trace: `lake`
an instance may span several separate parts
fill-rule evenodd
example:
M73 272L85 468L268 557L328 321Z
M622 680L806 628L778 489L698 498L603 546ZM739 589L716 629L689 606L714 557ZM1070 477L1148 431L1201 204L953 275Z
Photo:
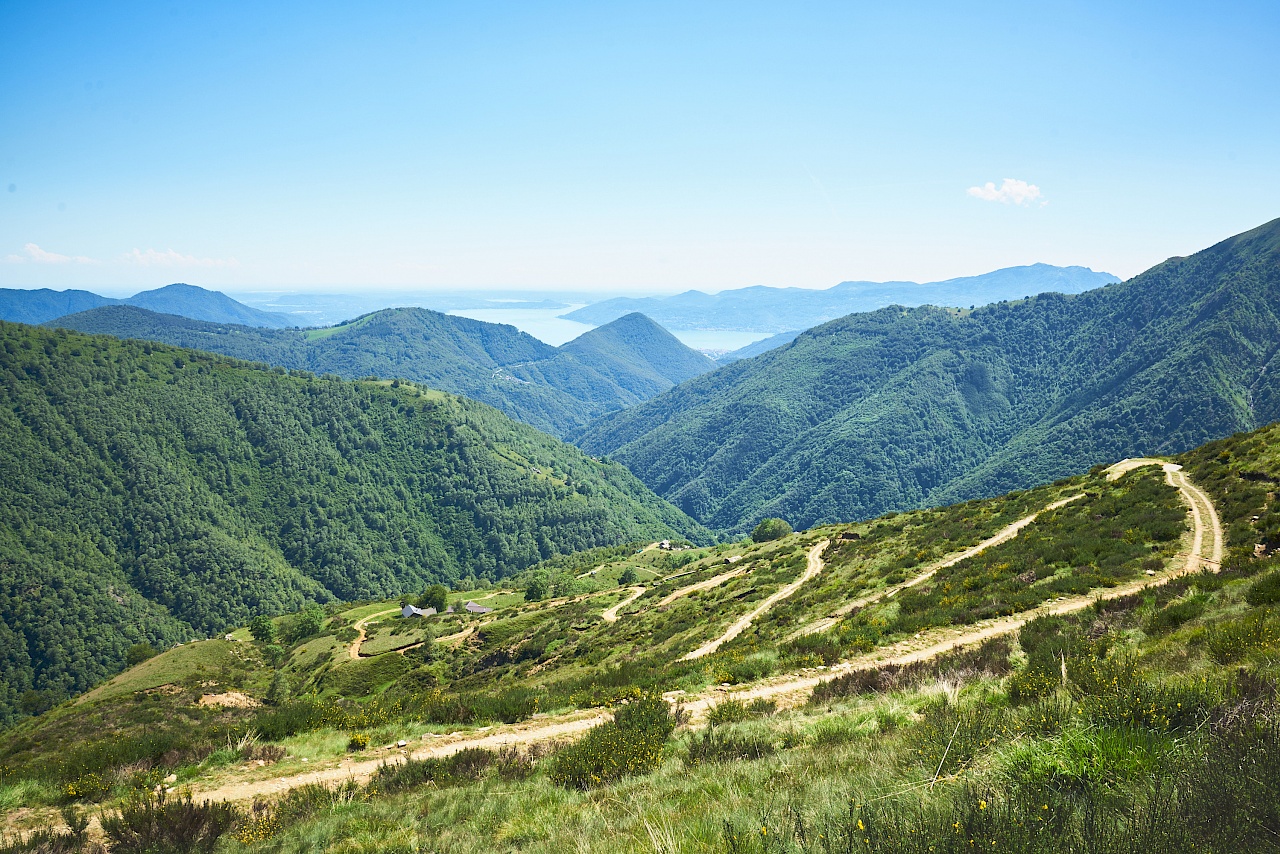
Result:
M559 346L595 327L590 325L564 319L558 316L575 310L585 304L575 304L563 308L549 309L457 309L447 313L488 322L509 324L550 345ZM726 330L670 330L674 336L691 348L706 352L720 353L732 351L767 337L773 333Z

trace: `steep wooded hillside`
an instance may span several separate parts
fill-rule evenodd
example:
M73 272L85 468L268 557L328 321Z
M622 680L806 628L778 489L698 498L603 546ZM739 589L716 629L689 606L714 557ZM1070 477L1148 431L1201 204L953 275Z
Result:
M131 644L146 641L159 647L243 623L251 614L291 611L306 602L394 595L437 581L502 577L558 553L646 538L706 535L695 523L648 491L620 465L601 463L480 403L411 386L317 378L161 345L2 323L0 327L0 617L0 723L30 688L68 694L84 690L120 668Z
M710 526L743 531L761 517L779 515L802 527L826 520L866 518L888 510L994 494L1052 480L1102 461L1146 453L1172 453L1280 417L1280 226L1280 219L1188 257L1171 259L1127 282L1073 296L1046 294L1024 301L989 305L972 312L896 307L842 318L801 334L793 343L694 380L635 408L603 418L579 442L588 451L613 455L659 493Z
M493 324L419 308L386 309L337 326L307 330L272 330L225 324L212 324L120 306L109 306L61 318L47 325L127 338L159 341L287 367L347 377L400 377L489 403L512 417L563 438L579 432L591 419L643 401L687 378L715 368L714 363L689 348L646 318L625 318L592 331L558 349L506 324Z

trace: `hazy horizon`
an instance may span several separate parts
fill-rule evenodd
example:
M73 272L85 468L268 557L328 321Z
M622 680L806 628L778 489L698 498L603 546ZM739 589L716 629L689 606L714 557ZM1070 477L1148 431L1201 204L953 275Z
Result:
M1256 0L1208 6L1090 2L1063 6L878 7L822 2L797 7L703 4L444 4L322 8L303 4L173 7L144 3L109 8L6 3L0 10L7 46L0 61L0 286L143 290L182 280L222 291L583 291L613 294L660 294L752 286L826 288L846 280L936 281L1031 263L1085 266L1124 278L1275 218L1280 190L1280 97L1279 6Z

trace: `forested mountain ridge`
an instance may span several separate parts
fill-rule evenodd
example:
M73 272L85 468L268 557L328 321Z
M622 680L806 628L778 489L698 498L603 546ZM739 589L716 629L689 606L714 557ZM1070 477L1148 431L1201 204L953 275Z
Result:
M259 327L280 328L294 325L286 315L251 308L221 293L182 283L176 283L152 290L144 291L124 299L116 299L81 290L54 291L49 289L0 289L0 320L33 324L40 324L69 314L81 312L104 306L127 305L208 322L242 324Z
M1280 417L1277 350L1280 341L1280 226L1279 219L1189 257L1171 259L1127 282L1073 296L1053 294L966 311L895 307L849 316L805 332L792 343L695 379L639 406L600 420L579 440L584 449L615 456L658 492L710 526L741 531L763 516L780 515L802 528L824 520L867 518L889 510L1002 493L1079 471L1094 463L1144 453L1173 453Z
M46 325L123 337L158 341L282 366L354 378L372 376L404 378L489 403L515 418L564 439L580 431L595 417L635 404L715 366L714 362L693 351L651 321L626 318L591 331L558 349L508 325L488 323L420 308L385 309L330 328L273 330L207 323L120 306L108 306L64 317Z
M854 312L865 312L891 305L975 306L1005 299L1017 299L1044 292L1077 293L1118 281L1116 276L1077 266L1061 268L1043 263L1002 269L983 274L930 283L847 281L823 290L758 286L727 290L712 295L694 290L666 297L616 298L588 305L561 316L586 323L605 323L631 312L641 312L671 329L728 329L764 332L792 332L805 329Z
M562 346L560 350L608 378L636 396L637 401L647 399L683 381L716 369L717 365L712 359L686 346L664 328L643 314L631 313L598 328L591 330Z
M651 493L620 465L599 462L480 403L403 384L359 383L296 374L175 347L0 323L0 590L0 723L8 718L21 694L33 688L68 694L84 690L120 668L130 644L146 641L158 646L243 623L252 614L290 611L309 601L395 595L436 581L503 576L558 553L645 538L706 535L706 531Z

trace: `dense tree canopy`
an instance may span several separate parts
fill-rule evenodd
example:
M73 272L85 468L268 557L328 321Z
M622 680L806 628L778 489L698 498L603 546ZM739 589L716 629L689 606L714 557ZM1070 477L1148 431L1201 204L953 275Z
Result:
M12 714L22 693L33 688L73 695L119 669L132 645L147 642L158 648L246 623L253 614L291 612L308 602L395 595L465 578L498 578L560 553L637 539L681 535L706 536L686 517L651 494L621 466L599 462L484 405L438 392L299 375L173 347L0 323L0 554L0 723Z
M792 343L691 380L641 405L600 419L577 442L591 452L609 454L629 466L644 482L706 525L745 532L764 516L784 516L802 528L820 522L870 518L884 512L1007 492L1081 471L1094 464L1144 453L1175 453L1280 416L1280 224L1278 220L1189 257L1172 259L1127 282L1072 296L1051 293L1015 303L997 303L971 311L893 307L832 321L801 334Z
M582 429L591 419L650 398L681 381L716 368L714 362L691 349L643 315L632 315L588 332L558 349L508 325L488 323L419 308L386 309L331 327L316 329L270 329L201 321L129 306L107 306L52 320L49 326L162 342L281 366L350 378L399 377L489 403L517 419L564 439Z

